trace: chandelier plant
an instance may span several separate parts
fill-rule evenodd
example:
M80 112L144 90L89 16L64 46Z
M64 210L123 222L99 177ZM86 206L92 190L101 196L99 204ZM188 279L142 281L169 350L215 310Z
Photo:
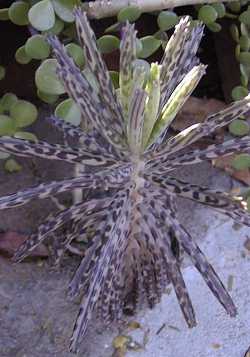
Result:
M82 298L71 341L71 350L75 352L93 314L106 325L123 321L125 312L135 313L141 306L155 307L170 282L173 286L182 312L189 327L196 326L195 313L181 271L181 259L183 253L187 254L215 296L230 316L236 316L236 307L220 279L196 243L179 221L176 201L177 197L188 199L215 209L240 223L250 226L250 219L244 198L182 181L174 176L174 169L238 152L244 152L250 150L250 137L234 139L199 150L190 148L191 144L250 110L250 97L234 103L224 110L207 117L204 123L195 124L174 136L167 135L168 130L177 113L194 89L205 72L205 66L195 57L203 32L201 24L193 24L187 16L181 19L167 45L161 63L152 63L149 72L136 58L136 32L133 25L127 23L123 28L120 49L120 66L119 89L115 90L104 62L97 48L95 36L83 11L78 7L74 12L79 40L84 50L87 68L95 79L94 87L67 54L64 47L54 35L48 37L58 63L57 74L71 98L77 103L90 129L86 132L55 117L50 120L69 137L78 138L78 146L52 144L42 141L34 142L6 137L0 138L0 150L26 157L38 157L51 160L61 160L81 167L79 176L40 185L0 198L0 209L6 209L25 204L36 198L41 199L75 189L88 190L90 196L48 218L20 247L13 258L19 263L37 246L57 230L66 226L70 227L60 239L60 256L64 253L71 242L77 238L91 235L82 260L69 286L69 294L72 298L80 294Z

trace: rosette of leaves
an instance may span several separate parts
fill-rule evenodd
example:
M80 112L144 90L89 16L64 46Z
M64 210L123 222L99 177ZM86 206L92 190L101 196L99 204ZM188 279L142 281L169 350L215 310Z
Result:
M87 133L55 117L50 120L67 135L79 139L79 147L50 144L41 141L36 143L5 137L0 138L0 150L26 157L40 157L49 160L61 160L83 167L78 177L39 185L0 198L0 210L25 204L36 198L41 199L67 191L77 189L88 190L92 196L48 218L20 247L15 255L15 261L20 262L38 245L59 229L70 225L64 236L58 238L58 251L62 256L70 242L80 236L92 235L82 260L69 286L69 294L72 298L80 294L82 299L71 342L71 350L76 352L79 340L85 333L90 319L95 314L106 325L123 320L125 312L135 313L144 303L151 308L159 302L168 284L172 283L181 309L189 327L196 326L196 318L180 268L182 253L187 254L215 296L230 316L236 316L236 307L220 279L196 243L179 221L176 203L177 196L210 207L240 223L250 226L250 219L244 198L179 180L174 174L175 169L237 152L250 151L250 137L233 139L217 145L211 145L201 150L189 148L191 144L232 121L249 110L250 96L207 118L204 123L195 124L175 136L166 135L169 127L177 113L194 89L205 72L205 66L199 63L196 54L204 29L199 23L195 28L187 17L181 19L166 47L161 63L152 63L149 74L136 60L136 32L133 25L127 23L123 29L120 50L119 90L115 91L106 66L98 50L94 34L90 27L85 13L76 8L75 13L78 36L85 53L86 65L96 79L97 89L93 88L56 37L48 37L57 61L57 73L68 94L78 105L84 118L92 129Z

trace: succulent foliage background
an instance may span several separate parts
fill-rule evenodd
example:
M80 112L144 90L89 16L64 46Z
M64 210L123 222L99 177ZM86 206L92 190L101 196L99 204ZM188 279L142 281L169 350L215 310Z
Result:
M195 22L197 18L204 23L208 29L216 33L221 30L221 26L228 26L222 20L228 19L232 21L231 32L236 44L235 54L240 70L238 82L232 91L232 99L237 100L242 99L248 94L249 72L249 52L250 48L249 31L249 22L250 14L247 0L243 0L236 2L226 1L225 3L211 1L205 3L201 1L182 2L148 1L135 1L132 5L126 1L105 1L87 2L82 4L90 17L100 18L113 15L117 21L107 28L106 33L98 38L98 45L101 52L106 55L116 52L120 44L119 31L126 21L137 22L144 12L154 12L154 20L158 29L155 33L137 37L137 56L144 62L145 66L149 67L145 60L159 51L161 47L165 47L172 30L179 20L183 10L179 10L179 6L194 4L195 7L186 7L184 13L192 15ZM67 51L88 78L89 74L85 67L83 53L77 39L73 11L75 5L80 4L80 0L58 0L24 1L8 1L9 7L0 9L0 21L10 21L14 24L23 28L28 27L30 37L16 50L15 60L24 67L33 62L36 69L34 81L37 89L37 96L43 102L55 106L55 115L59 116L65 120L75 125L79 125L81 121L81 113L77 104L66 96L65 90L58 79L55 72L57 62L51 58L51 48L46 39L46 34L53 34L58 35L66 46ZM14 136L16 131L19 138L22 134L26 139L31 135L20 131L19 126L14 123L15 119L10 111L4 108L5 97L0 101L0 114L6 115L1 120L0 136L11 128ZM249 132L248 122L240 120L232 124L229 128L231 135L242 136ZM20 165L12 158L5 163L5 167L10 171L19 171ZM20 104L18 108L18 114L32 115L33 107ZM119 80L117 68L109 72L116 87ZM0 79L8 78L11 74L1 65L0 70ZM16 97L14 93L7 93L8 96ZM240 156L236 161L241 162ZM245 164L250 161L249 156ZM0 156L5 159L5 154ZM240 165L236 164L235 169Z
M116 90L97 46L95 36L89 25L86 15L78 7L75 11L77 35L84 52L87 75L68 53L67 48L62 45L54 35L47 36L55 57L52 61L61 86L78 107L89 128L87 132L55 116L50 117L51 122L67 136L79 140L78 146L51 144L41 141L32 141L3 136L0 140L0 149L5 152L26 157L38 157L69 162L79 168L77 177L40 185L0 198L0 210L25 204L35 198L43 198L76 189L88 190L90 196L49 218L16 252L15 261L21 261L37 246L52 235L58 241L56 253L59 260L74 239L81 237L87 238L87 249L69 287L69 296L74 297L80 294L82 299L71 342L71 350L76 351L80 338L85 334L89 321L94 313L105 324L123 321L125 313L133 313L143 305L153 307L160 299L167 285L172 283L183 314L190 328L196 325L195 314L182 275L180 266L183 253L187 254L215 296L231 316L236 316L236 307L218 276L190 235L179 222L175 201L178 196L209 206L243 224L250 226L250 218L244 198L188 183L177 179L171 172L178 168L238 152L249 152L249 137L231 139L221 144L210 145L204 149L192 149L190 145L218 128L227 125L249 110L249 96L210 116L202 124L195 124L174 136L168 136L168 130L171 123L204 74L206 66L200 64L196 55L203 32L203 26L199 23L193 24L187 16L181 19L167 45L161 63L152 63L149 70L143 63L137 60L137 41L134 26L128 23L122 29L120 53L119 89ZM65 235L57 234L57 229L65 228Z

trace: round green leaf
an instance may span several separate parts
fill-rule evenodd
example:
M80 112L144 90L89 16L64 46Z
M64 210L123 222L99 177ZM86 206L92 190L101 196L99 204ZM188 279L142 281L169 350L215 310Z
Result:
M225 16L226 12L226 11L225 7L223 3L215 3L210 5L216 10L218 17L219 18L221 18Z
M133 65L132 63L133 68L139 67L143 68L144 73L145 71L146 77L150 72L150 64L146 61L142 59L135 59L137 60L133 61Z
M49 104L53 104L54 103L58 100L59 96L58 95L54 95L42 92L43 91L37 90L37 94L40 99L44 102Z
M209 24L216 21L217 17L218 17L217 12L211 5L203 5L199 10L198 15L198 19L206 24Z
M239 21L246 25L250 25L250 10L249 10L242 12L240 16L239 17Z
M1 66L0 67L0 80L4 79L6 72L5 67Z
M79 108L74 101L70 98L65 100L58 105L55 110L55 115L76 126L80 124L81 120L81 112Z
M244 64L242 65L246 65L250 66L250 52L242 51L244 52L240 52L239 55L238 60L239 58L240 63Z
M0 136L10 136L14 134L16 130L15 120L12 118L6 115L1 114L0 117Z
M23 100L18 100L17 102L12 105L10 111L10 115L15 121L17 127L20 128L25 127L30 125L37 119L38 113L37 108L31 103L27 101Z
M162 42L162 47L166 46L167 43L169 39L169 37L167 33L168 32L163 31L159 29L158 31L154 33L154 37L157 39L161 40Z
M207 27L208 27L210 31L215 32L219 32L221 29L222 28L220 24L215 22L213 22L208 24L207 23Z
M122 24L118 22L110 26L105 29L104 33L117 32L121 30L121 26Z
M8 13L9 9L7 8L2 8L4 9L0 9L0 21L10 20L9 19L9 15Z
M250 48L250 38L248 36L242 35L241 37L240 35L239 42L241 50L246 51L248 51Z
M178 22L179 19L177 14L175 12L171 11L163 11L158 15L157 22L159 27L162 31L166 31L170 29L175 26Z
M73 8L74 10L75 5L77 5L77 0L53 0L53 4L55 12L59 18L61 18L63 21L68 22L70 23L74 21Z
M97 94L99 91L99 85L97 80L93 73L93 71L92 73L88 67L85 67L85 68L82 72L93 89Z
M37 3L31 7L28 14L29 20L32 26L36 29L40 31L44 31L49 29L53 27L55 22L55 16L54 9L50 0L42 0Z
M19 139L32 141L37 142L38 140L38 139L35 134L29 132L25 132L21 131L20 132L16 132L14 135L15 138Z
M231 94L233 99L233 100L238 101L236 100L240 100L242 99L248 95L248 91L245 87L239 86L235 86L237 87L234 87Z
M227 6L231 11L236 13L240 12L241 8L241 4L240 1L232 1L234 2L229 2L227 5Z
M64 29L64 22L60 19L57 17L56 16L54 26L48 30L42 32L45 34L50 34L59 35L62 30Z
M29 5L27 2L21 1L16 1L18 2L13 2L9 8L8 13L9 18L14 24L23 26L29 24L28 13L29 9Z
M40 65L36 72L35 77L35 81L37 88L41 91L45 93L56 95L59 95L65 93L65 91L64 87L59 80L56 73L57 63L56 59L47 59Z
M249 77L250 77L250 64L249 66L241 64L240 65L240 70L241 74L246 76Z
M240 154L235 157L232 162L231 165L235 170L242 170L246 169L250 167L250 155L248 154L243 154L245 153L241 154Z
M25 51L28 56L34 59L41 60L45 59L49 56L50 52L50 46L46 40L45 39L43 35L42 35L36 34L38 35L34 35L28 39L25 45Z
M240 24L241 34L249 37L250 37L250 27L246 25L243 23Z
M200 25L200 21L196 19L197 20L191 19L190 18L191 23L191 27L192 29Z
M4 167L6 171L10 173L19 172L22 168L22 167L16 160L12 159L8 159L5 163Z
M238 61L239 61L240 51L240 46L238 43L235 48L235 56L237 60Z
M249 78L247 76L243 75L241 75L240 78L241 83L243 87L247 87L248 86Z
M138 54L142 51L143 47L143 45L140 39L136 38L136 54L138 57Z
M239 31L237 25L233 24L230 26L230 29L231 35L235 42L236 41L238 44L239 40Z
M237 119L230 123L229 128L230 133L236 136L243 136L249 133L250 128L249 127L248 123L246 121L238 119Z
M116 89L120 88L119 87L119 72L115 71L109 71L110 76L112 81L115 88Z
M133 22L137 20L141 15L141 10L136 6L129 6L120 10L117 16L118 22L127 22L125 21Z
M1 106L2 106L4 111L10 111L11 107L18 101L18 99L16 95L12 93L6 93L1 99Z
M111 35L104 35L97 40L97 43L99 48L102 53L109 53L119 48L120 44L120 41L118 37Z
M138 53L138 57L142 58L146 58L150 56L160 47L161 43L161 41L152 36L146 36L142 38L140 38L142 45L142 50Z
M23 64L27 64L32 60L27 54L25 50L25 46L20 46L22 47L18 48L15 54L15 58L18 63Z
M84 53L82 48L78 45L74 43L70 43L65 47L68 54L73 58L76 65L83 69L85 61L84 58Z

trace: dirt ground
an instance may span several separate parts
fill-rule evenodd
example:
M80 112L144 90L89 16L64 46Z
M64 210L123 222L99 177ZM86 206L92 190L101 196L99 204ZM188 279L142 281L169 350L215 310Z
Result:
M188 330L183 321L174 296L170 294L154 311L142 312L138 318L142 326L154 326L145 350L136 352L128 351L127 356L184 357L187 344L193 346L193 351L188 352L189 357L222 357L226 356L243 357L243 352L250 343L250 338L247 334L246 316L250 319L246 298L250 291L248 282L250 267L249 259L242 258L238 251L239 246L231 243L227 246L225 235L232 234L232 222L225 217L216 215L207 209L183 200L179 202L179 217L193 236L208 250L209 256L225 279L229 274L227 265L223 263L227 258L230 249L235 249L234 259L235 263L229 264L231 270L230 274L249 274L242 278L243 285L237 284L238 294L233 289L233 295L237 296L237 304L241 312L236 325L228 325L229 318L223 313L197 277L193 275L193 270L186 261L185 276L195 301L195 306L203 323L192 331ZM78 263L78 258L68 257L61 268L54 268L48 259L24 262L20 264L12 264L9 259L0 256L0 357L65 357L74 356L67 351L73 324L78 308L78 301L73 303L67 300L66 295L67 285ZM7 174L0 170L0 196L37 183L70 176L70 167L61 163L47 162L43 160L18 160L23 164L23 170L16 174ZM15 209L0 212L0 229L5 231L12 230L28 234L55 208L54 203L49 200L43 200ZM113 356L112 338L119 333L116 329L107 332L94 321L82 344L79 356L94 357L109 357ZM228 190L234 186L233 180L219 170L212 169L209 163L187 168L181 175L192 182ZM218 314L224 328L223 334L227 336L230 344L230 336L233 335L234 328L244 332L243 342L232 339L231 343L224 352L220 344L220 338L211 341L202 337L211 335L214 328L212 323L206 326L206 319L217 321ZM164 324L174 326L181 326L179 332L164 328L160 334L155 333ZM43 124L41 120L36 126L39 137L43 138ZM224 236L219 251L215 243L220 233ZM54 140L56 136L55 131L49 128L49 140ZM235 354L226 352L234 349L237 343L241 344ZM247 235L245 227L243 233L235 231L235 235ZM195 293L200 287L202 292ZM66 195L62 200L69 200ZM221 258L217 265L217 257ZM220 333L217 325L215 330ZM209 345L203 345L206 341ZM215 347L211 348L213 342ZM214 237L211 228L215 233Z

